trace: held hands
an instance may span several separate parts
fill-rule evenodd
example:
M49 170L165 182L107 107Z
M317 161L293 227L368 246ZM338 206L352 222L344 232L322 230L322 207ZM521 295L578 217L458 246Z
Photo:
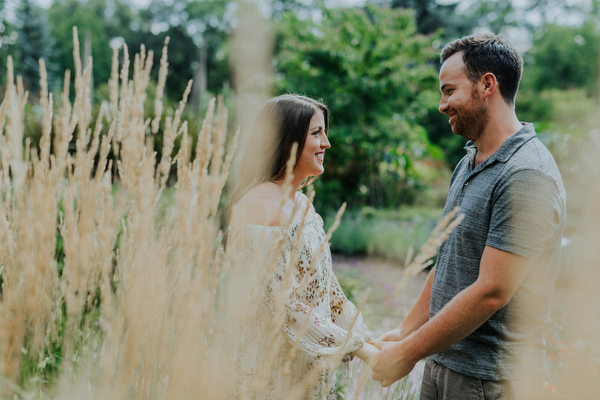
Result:
M373 345L369 343L366 343L352 354L357 357L363 361L373 370L374 364L373 358L378 352L379 354L379 349Z
M375 340L367 343L352 354L364 361L374 371L372 379L379 382L384 387L388 387L411 372L418 360L413 359L405 349L406 345L403 341L406 335L403 335L399 327L382 335Z
M395 342L374 341L368 342L381 350L373 356L371 360L372 366L370 365L374 372L372 379L379 382L383 387L387 387L410 373L418 360L413 360L409 355L404 348L404 342Z

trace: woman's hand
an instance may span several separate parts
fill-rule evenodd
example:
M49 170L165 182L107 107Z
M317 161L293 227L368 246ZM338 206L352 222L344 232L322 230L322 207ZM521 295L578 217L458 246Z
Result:
M353 353L351 354L357 357L363 361L372 369L374 368L373 356L377 354L380 350L376 347L369 343L365 343L364 345Z

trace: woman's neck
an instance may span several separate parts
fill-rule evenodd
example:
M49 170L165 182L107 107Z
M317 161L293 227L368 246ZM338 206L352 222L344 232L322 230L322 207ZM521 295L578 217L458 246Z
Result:
M294 200L296 191L300 190L302 184L306 178L304 178L300 180L294 177L292 180L291 184L292 190L289 196L292 200L293 198ZM280 181L272 181L270 182L278 186L279 190L283 191L284 181L282 180Z

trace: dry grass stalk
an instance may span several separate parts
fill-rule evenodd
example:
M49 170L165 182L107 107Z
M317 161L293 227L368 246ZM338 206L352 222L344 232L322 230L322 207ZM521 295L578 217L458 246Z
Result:
M67 71L59 112L54 122L54 152L49 153L53 117L52 96L48 94L44 64L41 64L43 129L39 156L34 151L29 159L22 160L23 123L26 94L12 75L12 63L9 59L8 91L0 113L2 127L8 115L6 134L0 135L0 173L3 179L0 235L3 288L0 304L2 323L0 330L1 374L7 379L4 394L19 390L15 383L19 374L22 347L26 346L32 357L51 341L62 340L66 349L61 366L63 371L56 388L58 398L124 398L132 391L140 398L165 398L174 367L173 362L182 334L191 335L200 343L209 330L197 308L211 309L213 299L205 295L209 289L214 294L217 288L216 273L222 267L215 261L215 242L207 239L218 229L214 219L202 217L194 224L194 216L210 215L214 202L200 201L206 186L197 170L193 169L188 156L179 156L181 188L177 193L178 215L161 231L155 231L155 212L161 184L155 180L156 161L146 147L144 110L136 105L143 104L151 65L143 52L135 60L133 80L128 80L128 57L121 71L121 91L117 83L118 57L114 55L111 82L111 107L103 105L93 128L89 127L92 118L88 92L91 64L82 72L80 60L75 61L76 99L70 104L68 91L70 75ZM118 146L121 186L114 195L108 158L112 143ZM65 264L60 278L54 256L57 228L64 242ZM67 328L62 337L57 339L56 330L61 318L60 298L66 302ZM231 155L213 175L221 184L211 186L220 192L225 181L219 172L228 171ZM78 130L76 151L72 156L67 152L76 126ZM105 109L110 122L109 134L101 137ZM222 120L217 135L223 144L227 126ZM99 304L99 321L89 321L90 313ZM195 363L207 349L203 346L192 358ZM170 389L173 398L181 398L180 388ZM58 226L59 199L64 210ZM194 324L201 329L190 331L183 329ZM74 55L79 55L76 36ZM178 111L179 117L185 104L183 100ZM120 233L120 246L114 249ZM210 199L218 198L218 193L212 193Z
M170 39L168 36L165 39L164 45L162 50L162 54L160 62L159 76L156 89L155 96L154 113L155 117L152 121L152 133L155 134L159 131L159 125L162 115L164 106L162 101L164 94L164 89L168 72L168 58L167 49Z
M7 121L5 134L0 138L1 148L3 184L2 198L4 202L2 209L0 228L0 264L2 268L2 300L0 304L0 314L4 322L0 325L0 374L13 383L19 373L20 350L22 346L26 329L26 322L30 315L38 315L35 309L31 309L35 300L28 297L36 286L32 281L33 253L18 251L17 243L25 241L30 247L35 239L32 227L14 225L14 216L26 213L24 184L27 176L26 166L22 159L24 106L27 95L14 77L12 60L9 56L7 66L7 88L5 99L7 106ZM7 390L3 388L1 394L8 394ZM34 222L30 218L27 222ZM33 332L40 332L37 328ZM25 281L24 277L31 278ZM16 206L10 207L17 202Z

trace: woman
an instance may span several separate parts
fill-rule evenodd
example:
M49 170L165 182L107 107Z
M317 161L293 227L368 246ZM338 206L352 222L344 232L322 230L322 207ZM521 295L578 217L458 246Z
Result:
M265 318L279 320L285 338L273 361L265 358L266 362L274 363L264 379L265 383L258 391L263 399L288 399L296 391L305 399L337 399L333 376L335 361L356 356L366 362L379 350L367 343L371 336L355 306L346 298L333 272L330 251L326 242L322 219L315 211L310 200L298 190L314 181L322 173L325 154L330 147L328 136L328 110L325 105L304 96L282 95L267 102L258 115L239 169L239 185L234 191L226 212L230 218L234 207L238 225L242 227L242 243L235 246L243 252L247 262L257 262L261 265L274 265L266 275L266 284L262 286L259 295L264 301L261 309L244 330L250 341L239 350L239 358L247 361L242 374L249 381L255 380L261 363L258 358L273 341L260 334L251 334L265 326ZM298 144L292 183L293 191L286 196L283 189L287 161L290 157L294 143ZM273 245L278 241L283 243L279 246Z

